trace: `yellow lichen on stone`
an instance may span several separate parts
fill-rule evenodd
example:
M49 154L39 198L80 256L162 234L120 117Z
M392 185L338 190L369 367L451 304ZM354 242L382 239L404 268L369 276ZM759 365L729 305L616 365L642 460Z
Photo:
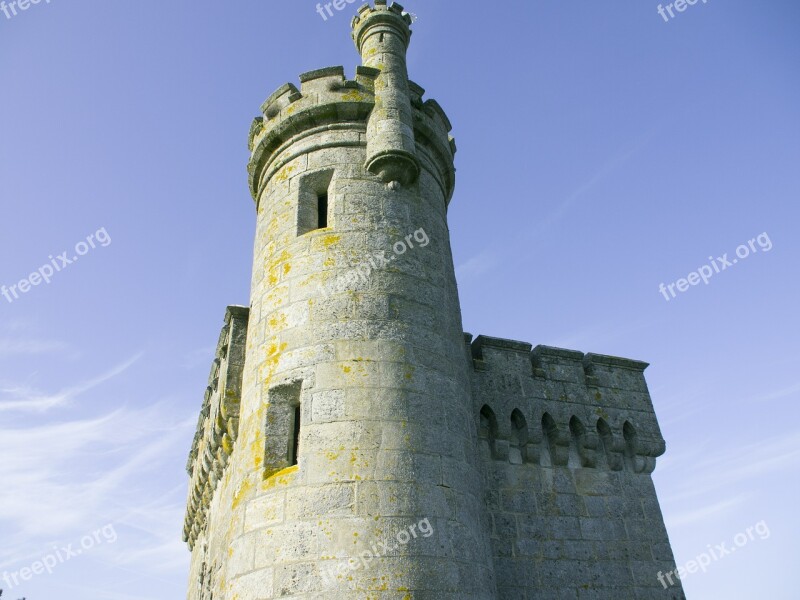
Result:
M288 179L292 172L296 170L295 166L290 165L283 168L275 177L275 181L285 181Z
M242 483L237 490L234 496L232 506L234 510L239 506L241 502L247 494L251 491L253 487L251 482L247 479L242 482Z
M325 247L329 247L335 244L341 240L341 236L337 235L327 235L323 238L322 242Z
M277 361L281 353L287 348L288 344L285 342L279 343L273 342L268 346L267 350L268 360L268 364L273 363Z
M254 465L256 469L260 469L263 465L264 459L264 454L263 450L264 446L263 439L263 435L260 430L256 435L256 440L254 440L250 447Z
M343 95L343 98L348 101L361 101L365 99L365 96L357 90L353 90Z
M262 484L262 489L266 490L278 486L285 486L290 484L299 468L299 465L293 465L277 472L268 477Z
M269 327L272 331L276 331L287 328L287 316L283 313L277 313L269 317L268 322Z

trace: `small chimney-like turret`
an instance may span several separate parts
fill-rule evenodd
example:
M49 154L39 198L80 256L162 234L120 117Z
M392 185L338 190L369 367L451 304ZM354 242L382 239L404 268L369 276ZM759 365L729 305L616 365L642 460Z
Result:
M386 0L377 0L374 8L364 5L353 20L353 37L364 66L375 68L381 72L375 83L375 106L369 119L367 131L367 152L366 169L387 183L398 182L404 185L414 184L419 176L419 163L417 158L406 59L406 53L411 37L411 18L397 2L388 7Z

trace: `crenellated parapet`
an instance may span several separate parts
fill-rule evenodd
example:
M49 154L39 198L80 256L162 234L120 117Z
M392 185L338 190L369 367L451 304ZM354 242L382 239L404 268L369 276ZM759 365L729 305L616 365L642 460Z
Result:
M409 26L412 24L413 20L410 14L405 11L403 6L394 1L391 5L385 0L375 0L374 7L367 3L359 7L357 15L353 17L351 24L354 31L353 35L357 42L366 18L381 18L388 23L393 23L395 19L387 18L392 14L401 19Z
M285 83L265 101L261 108L262 115L255 119L251 127L249 141L251 156L248 168L251 193L257 202L262 188L282 166L292 158L282 153L286 146L299 139L312 135L316 132L331 132L351 128L356 124L363 134L367 128L365 124L374 105L374 82L380 71L365 67L357 67L355 80L345 79L344 68L339 66L311 71L300 76L300 90L292 83ZM358 145L364 142L358 133L350 137L350 143ZM345 140L333 137L329 142L333 147L343 144Z
M362 66L357 67L355 79L346 79L344 67L338 66L308 72L300 76L300 88L291 83L284 84L264 102L261 108L262 114L252 122L249 138L251 157L248 168L251 193L257 202L261 188L294 156L284 151L294 143L315 134L322 133L328 138L318 147L339 147L346 145L366 146L367 122L375 105L375 83L380 73L378 69ZM451 198L455 184L455 170L453 164L456 148L455 142L451 135L452 125L438 102L424 98L425 89L409 81L410 98L417 159L432 172L445 192L445 198Z
M264 187L281 168L293 159L312 150L351 146L364 147L364 168L383 182L410 185L417 180L420 170L427 170L436 180L448 202L452 196L455 184L454 156L456 148L449 119L436 101L424 98L424 89L407 78L405 52L410 36L410 18L397 3L376 2L375 7L363 6L353 23L353 35L362 57L363 65L356 68L355 79L346 79L344 67L338 66L311 71L300 75L300 88L292 83L286 83L273 93L261 107L261 114L252 123L249 138L251 157L248 166L251 193L257 202ZM312 139L311 145L300 143Z
M547 466L565 466L608 469L615 471L626 469L638 473L651 473L655 467L656 458L664 453L665 447L644 376L647 363L621 358L544 346L533 347L528 343L482 336L473 340L467 333L467 356L471 364L474 408L481 437L488 443L490 458L519 463L527 462Z
M237 439L243 370L244 366L249 309L241 306L229 306L226 311L224 326L221 331L205 394L196 432L187 464L187 471L190 477L189 495L183 533L183 538L192 549L199 534L205 529L208 509L219 481L222 477Z

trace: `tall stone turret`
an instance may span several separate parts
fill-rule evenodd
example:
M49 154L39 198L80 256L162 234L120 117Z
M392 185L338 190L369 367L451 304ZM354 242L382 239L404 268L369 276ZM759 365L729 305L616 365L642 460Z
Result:
M493 570L482 510L483 502L461 320L446 215L454 183L454 147L448 119L437 103L423 99L424 90L408 80L405 56L412 21L399 5L379 1L361 8L353 23L353 37L364 61L352 81L340 66L301 74L299 87L286 83L267 100L251 131L250 185L258 211L253 276L237 431L226 434L225 465L213 465L219 450L206 452L199 441L195 469L202 474L206 462L217 481L197 490L198 508L187 516L186 537L194 550L191 599L259 600L282 597L340 599L365 598L489 598L494 590ZM223 416L209 431L228 427Z
M454 191L454 145L447 116L408 76L406 60L411 20L399 4L378 0L360 8L351 29L363 63L348 80L341 66L302 73L299 87L287 82L268 98L250 130L249 182L257 213L250 307L228 307L188 464L190 483L184 537L192 551L188 600L265 600L283 597L312 600L493 600L525 598L682 598L680 586L661 590L655 572L675 568L650 475L664 446L642 373L645 363L479 336L474 342L463 331L447 223L447 208Z

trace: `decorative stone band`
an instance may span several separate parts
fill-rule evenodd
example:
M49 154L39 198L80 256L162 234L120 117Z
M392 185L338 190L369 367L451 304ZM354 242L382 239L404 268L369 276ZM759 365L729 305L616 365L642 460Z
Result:
M348 127L365 133L367 121L375 105L375 81L381 71L370 67L358 66L354 80L346 80L344 67L336 66L304 73L300 77L301 89L290 83L283 85L265 101L261 108L263 114L255 119L251 127L249 141L251 156L248 166L250 187L254 200L258 202L261 190L284 164L294 157L288 152L292 145L310 133L327 132L331 146L345 145L344 136L337 136L337 127ZM456 147L450 133L452 125L437 101L423 99L424 89L409 81L417 158L422 166L434 175L449 202L455 186L455 170L453 163ZM364 136L359 145L366 147L366 140Z
M656 458L665 452L665 443L661 434L643 373L649 364L640 361L544 346L533 347L526 342L479 336L473 342L471 334L465 334L467 356L472 365L476 410L481 411L481 419L490 421L483 426L491 433L492 459L509 460L511 450L517 448L523 462L542 463L542 453L546 451L552 466L567 466L571 447L576 447L581 467L594 468L602 465L612 470L628 469L638 473L649 473L654 470Z
M218 483L223 474L237 438L242 379L244 365L249 308L230 305L226 311L225 322L220 335L196 431L187 465L187 471L190 477L189 495L183 533L183 538L192 550L200 533L205 529L207 512Z

